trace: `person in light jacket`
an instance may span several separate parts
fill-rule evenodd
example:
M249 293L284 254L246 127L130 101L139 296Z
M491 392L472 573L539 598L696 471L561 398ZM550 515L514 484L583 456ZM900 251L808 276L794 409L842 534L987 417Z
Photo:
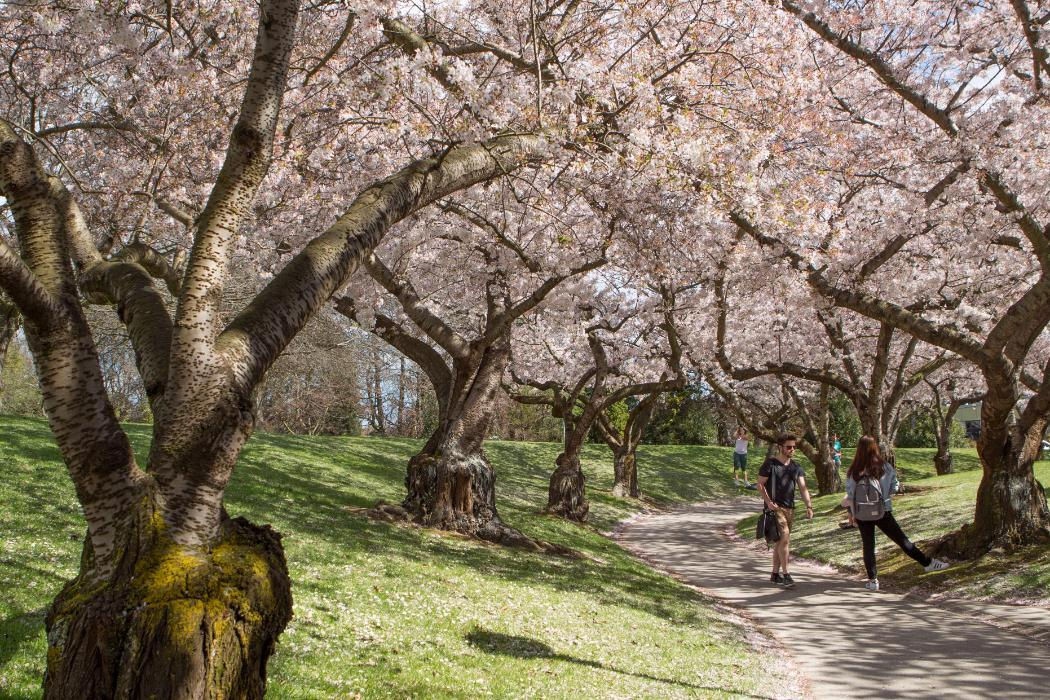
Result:
M876 568L875 547L875 527L879 529L928 572L943 570L949 565L941 560L930 558L909 540L892 514L892 494L899 490L899 482L894 465L883 461L875 437L864 436L859 439L853 460L847 471L846 494L843 504L850 509L849 519L851 524L855 524L861 535L863 558L868 580L864 587L875 591L879 590ZM857 482L866 476L878 480L884 501L885 513L880 519L871 521L855 520L852 508Z

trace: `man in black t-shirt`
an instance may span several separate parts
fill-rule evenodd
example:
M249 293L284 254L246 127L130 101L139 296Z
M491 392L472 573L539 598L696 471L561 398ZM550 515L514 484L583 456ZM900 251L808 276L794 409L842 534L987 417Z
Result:
M806 486L803 469L792 459L796 448L797 439L794 434L781 434L777 439L777 455L769 458L760 466L758 473L758 490L765 502L766 507L775 512L781 536L773 548L773 571L769 582L791 588L795 584L788 570L790 533L794 518L794 501L796 484L806 505L806 514L808 519L812 519L813 513L811 498Z

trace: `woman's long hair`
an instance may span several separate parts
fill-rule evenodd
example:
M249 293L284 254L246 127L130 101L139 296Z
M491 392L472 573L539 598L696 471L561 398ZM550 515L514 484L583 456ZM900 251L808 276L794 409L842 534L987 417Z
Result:
M880 479L884 473L883 461L875 438L865 435L860 438L852 461L847 471L847 476L858 482L864 476L869 476L876 479Z

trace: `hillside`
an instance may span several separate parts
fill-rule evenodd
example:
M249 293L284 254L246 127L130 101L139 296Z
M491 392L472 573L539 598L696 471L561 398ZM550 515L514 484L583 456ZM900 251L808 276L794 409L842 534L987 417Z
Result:
M370 521L353 512L383 498L394 502L401 494L404 465L417 443L403 439L298 437L260 434L247 446L227 496L229 513L272 525L282 533L293 581L295 617L282 636L270 668L269 698L394 697L713 697L753 693L767 696L772 683L769 652L754 649L748 629L692 590L646 568L599 534L641 507L609 497L611 469L606 448L593 445L584 453L593 524L581 527L542 515L548 472L557 453L555 445L495 442L487 447L498 474L498 504L503 518L533 536L570 546L588 555L582 561L508 550L434 532ZM84 528L70 484L44 421L0 417L0 461L6 466L0 475L0 575L5 583L0 594L0 697L39 697L45 650L43 620L49 600L76 570ZM726 475L728 453L724 448L650 447L639 453L642 491L661 503L716 498L734 491ZM149 438L148 426L129 426L136 452L144 456Z

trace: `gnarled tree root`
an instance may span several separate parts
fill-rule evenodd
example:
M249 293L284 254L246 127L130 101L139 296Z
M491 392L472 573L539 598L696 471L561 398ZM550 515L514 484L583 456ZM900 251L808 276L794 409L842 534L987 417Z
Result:
M166 537L162 520L155 513L137 525L138 535L127 538L130 545L141 545L138 552L126 552L121 566L110 580L94 582L85 573L67 585L52 604L46 619L48 645L45 697L94 699L125 698L263 698L266 686L266 664L293 610L290 583L279 534L267 526L255 526L241 518L225 521L218 543L209 551L187 550ZM84 560L90 564L89 545Z

